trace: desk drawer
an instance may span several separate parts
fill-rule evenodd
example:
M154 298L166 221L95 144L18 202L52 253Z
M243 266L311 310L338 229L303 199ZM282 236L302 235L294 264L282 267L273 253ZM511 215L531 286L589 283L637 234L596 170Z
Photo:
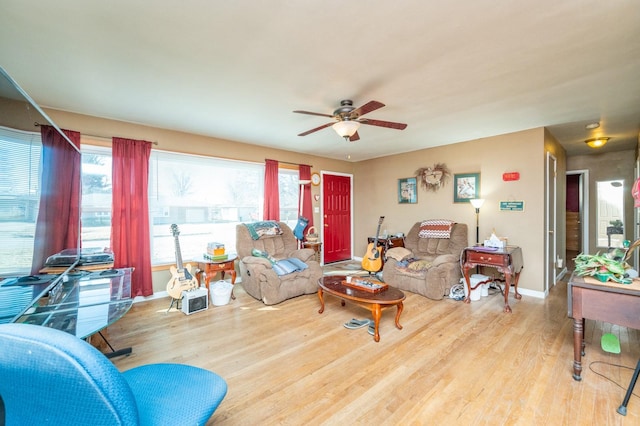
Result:
M209 271L219 271L223 270L230 269L229 262L224 262L226 263L209 264L208 266Z
M477 263L485 265L496 266L505 266L505 256L507 256L503 254L489 253L470 251L467 254L467 262L472 263Z

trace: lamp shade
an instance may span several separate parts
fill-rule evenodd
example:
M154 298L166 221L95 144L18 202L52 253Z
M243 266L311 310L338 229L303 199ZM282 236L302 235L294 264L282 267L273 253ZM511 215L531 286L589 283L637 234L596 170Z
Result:
M360 122L348 120L344 120L336 123L332 126L333 128L341 137L346 138L353 136L356 132L360 126Z
M594 148L599 148L603 146L607 143L610 138L608 137L600 137L598 138L593 138L585 140L585 142L589 147Z
M471 199L470 202L474 208L478 209L481 208L485 201L484 199Z

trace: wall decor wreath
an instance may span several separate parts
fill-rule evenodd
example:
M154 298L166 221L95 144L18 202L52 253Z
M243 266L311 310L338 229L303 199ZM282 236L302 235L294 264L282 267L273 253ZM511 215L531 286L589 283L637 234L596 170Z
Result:
M450 172L444 163L438 163L431 167L420 168L415 171L415 175L425 190L430 191L436 191L443 187L450 176Z

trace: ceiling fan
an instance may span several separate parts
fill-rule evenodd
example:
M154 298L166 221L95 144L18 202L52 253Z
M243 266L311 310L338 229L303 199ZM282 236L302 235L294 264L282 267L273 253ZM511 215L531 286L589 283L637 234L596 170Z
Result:
M354 108L352 100L341 100L340 107L335 110L332 115L298 110L292 111L296 113L320 116L332 118L337 121L327 123L323 125L299 134L298 136L305 136L328 127L332 126L337 133L346 140L353 142L360 139L357 131L360 125L363 124L402 130L406 128L408 124L364 118L362 116L385 106L383 103L376 101L371 101L358 108Z

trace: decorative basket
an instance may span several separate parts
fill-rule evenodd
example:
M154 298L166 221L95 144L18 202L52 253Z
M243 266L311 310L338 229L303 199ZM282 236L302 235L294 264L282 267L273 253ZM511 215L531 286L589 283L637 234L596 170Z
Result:
M318 241L318 235L315 226L313 226L309 228L306 235L306 241L309 242L314 243Z

